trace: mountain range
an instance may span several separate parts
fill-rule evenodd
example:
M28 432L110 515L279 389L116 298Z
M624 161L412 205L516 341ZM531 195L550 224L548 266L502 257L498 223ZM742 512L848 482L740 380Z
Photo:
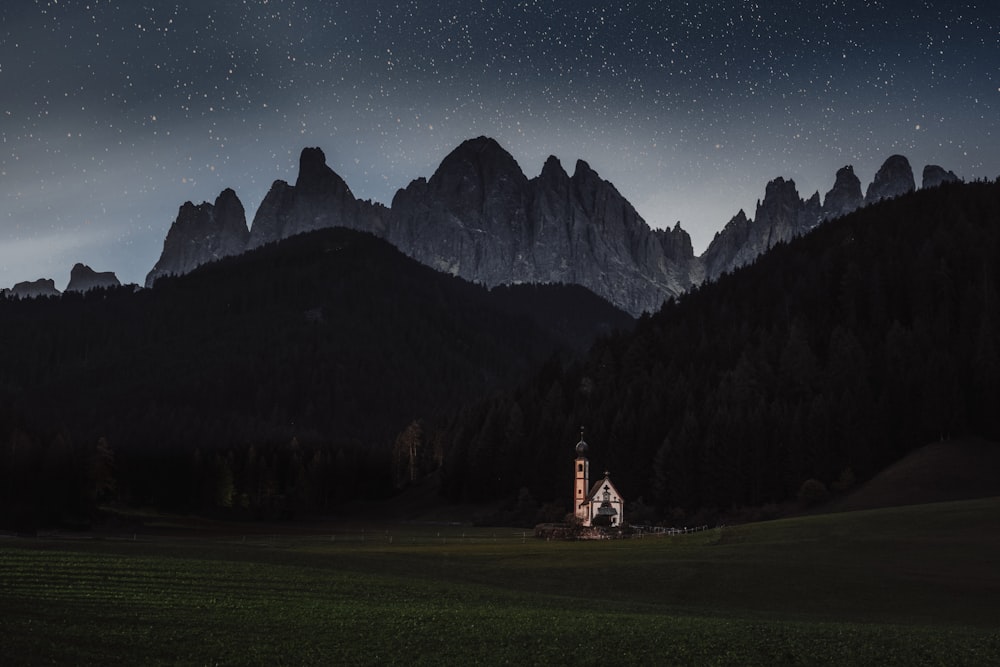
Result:
M446 156L430 179L418 178L396 193L390 206L356 198L345 181L328 166L322 148L303 148L296 182L275 181L248 226L245 208L233 189L224 189L213 203L184 202L167 233L160 257L144 281L149 288L162 276L185 274L202 265L308 231L339 226L369 232L389 241L411 257L438 270L488 287L528 283L564 283L584 286L634 316L658 310L666 300L750 263L777 243L791 240L824 222L870 204L915 190L911 166L903 155L889 156L865 191L850 165L838 170L832 187L821 200L819 192L802 199L793 180L777 177L768 183L751 219L742 209L722 228L700 256L695 256L689 234L678 223L671 229L652 229L612 184L602 179L584 160L577 160L571 176L555 156L548 157L538 177L528 179L513 157L492 138L468 139ZM98 274L78 263L66 291L118 285L113 273ZM15 284L8 294L22 298L60 294L50 279ZM923 189L959 180L953 172L928 164L921 175Z
M949 183L871 204L772 248L750 265L698 285L638 322L579 285L507 285L488 289L423 265L376 235L338 227L302 233L157 280L155 290L120 287L72 292L57 299L0 299L0 344L8 352L0 369L0 525L38 525L92 509L102 500L183 510L229 509L268 517L303 511L329 514L353 499L380 497L408 484L432 484L455 502L492 502L506 497L532 509L540 501L561 510L572 449L585 423L595 466L611 471L630 501L662 517L790 502L807 482L835 491L867 479L917 446L956 434L1000 440L996 406L1000 398L1000 225L1000 183ZM774 184L768 205L786 197L789 207L759 207L758 219L798 221L801 210L816 210L784 181ZM841 173L841 190L856 202L858 189L848 170ZM234 195L200 214L217 222Z
M703 255L695 256L689 234L678 224L672 229L652 229L611 183L602 179L585 161L578 160L571 176L554 155L547 159L538 177L528 179L512 156L493 139L483 137L467 140L447 155L430 179L419 178L397 192L390 206L355 198L347 183L328 166L321 148L304 148L295 185L275 180L248 228L244 209L235 192L226 189L213 204L183 204L166 238L161 256L145 281L150 288L160 276L186 273L204 263L316 229L339 226L370 232L391 242L408 255L433 268L487 286L527 283L569 283L582 285L635 316L658 310L665 300L751 262L768 249L860 207L915 190L915 180L908 159L896 154L887 159L864 194L851 165L838 170L831 191L802 199L792 179L772 179L751 220L742 210L718 232ZM923 171L923 188L959 179L955 174L930 164Z

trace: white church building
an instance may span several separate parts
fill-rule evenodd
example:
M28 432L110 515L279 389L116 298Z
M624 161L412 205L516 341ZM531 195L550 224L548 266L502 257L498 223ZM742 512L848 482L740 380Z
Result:
M589 472L588 447L581 430L581 439L576 446L575 473L573 506L575 515L581 522L583 526L601 525L620 526L624 524L624 501L617 489L611 481L606 471L604 477L591 486Z

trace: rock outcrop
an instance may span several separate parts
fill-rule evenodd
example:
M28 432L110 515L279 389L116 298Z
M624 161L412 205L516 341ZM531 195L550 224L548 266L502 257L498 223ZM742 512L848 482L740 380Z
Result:
M298 179L293 187L283 180L275 181L254 217L246 247L251 249L301 233L323 228L339 226L377 232L384 228L383 220L387 212L384 206L356 199L343 179L327 166L324 152L318 148L306 148L301 153Z
M76 263L72 269L69 283L66 288L65 292L79 292L83 293L95 288L119 287L121 284L114 272L96 272L88 266L81 263Z
M840 217L852 212L862 206L864 202L860 180L855 174L852 166L848 165L838 170L835 179L834 185L824 198L822 216L824 220Z
M49 296L58 296L61 294L56 287L53 279L40 279L33 281L26 281L15 284L10 291L10 296L18 298L31 298Z
M946 170L938 165L926 165L923 170L922 175L922 188L931 188L936 187L945 183L956 182L960 180L954 172Z
M865 197L864 205L870 205L887 198L897 197L915 190L915 183L910 162L902 155L891 155L883 164L877 172L872 183L868 187Z
M712 241L706 250L701 256L706 279L712 280L735 267L745 264L748 260L742 249L751 243L752 223L742 208L720 231L715 234ZM752 261L756 255L748 259Z
M227 188L217 198L214 205L204 202L198 206L189 201L181 206L176 219L169 229L160 258L145 280L146 287L151 287L161 276L185 274L205 263L245 252L249 235L244 207L233 190Z

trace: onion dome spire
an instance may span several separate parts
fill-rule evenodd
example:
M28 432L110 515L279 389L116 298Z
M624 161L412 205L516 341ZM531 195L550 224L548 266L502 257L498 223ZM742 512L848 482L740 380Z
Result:
M577 444L575 449L578 457L585 457L587 453L589 448L588 444L584 441L584 428L585 427L581 426L581 431L580 440Z

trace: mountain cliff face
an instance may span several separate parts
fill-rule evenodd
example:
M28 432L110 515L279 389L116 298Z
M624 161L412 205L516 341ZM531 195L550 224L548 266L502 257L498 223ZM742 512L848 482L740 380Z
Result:
M838 170L833 188L825 195L823 206L823 216L824 220L835 218L848 214L861 207L864 201L860 181L854 173L852 166L848 165Z
M375 232L382 229L386 209L381 205L356 199L345 182L327 166L324 152L318 148L306 148L301 152L299 173L296 184L292 186L281 180L275 181L255 215L246 248L251 249L298 234L319 229L339 226Z
M88 266L81 263L76 263L72 269L69 283L65 291L68 292L86 292L94 288L109 287L119 287L121 283L113 272L96 272Z
M885 199L899 196L915 190L915 183L911 167L906 157L899 155L893 155L887 159L877 172L873 181L866 190L865 204L869 205Z
M744 265L748 260L745 255L741 256L742 249L751 245L751 237L753 233L752 222L741 209L724 227L721 231L717 232L705 252L701 257L706 279L712 280L734 267ZM749 258L750 262L756 255Z
M225 189L212 205L206 202L199 205L187 202L180 207L177 218L168 232L160 259L144 280L146 287L151 287L160 276L185 274L205 263L244 252L249 236L244 208L233 189Z

